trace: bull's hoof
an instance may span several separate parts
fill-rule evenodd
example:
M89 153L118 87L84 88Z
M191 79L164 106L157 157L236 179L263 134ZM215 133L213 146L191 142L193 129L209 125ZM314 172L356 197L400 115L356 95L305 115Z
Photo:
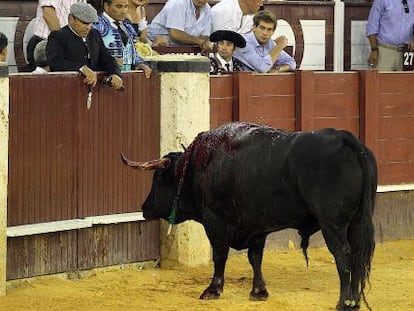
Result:
M249 299L253 301L265 301L268 299L269 295L268 291L264 287L262 288L255 288L250 292L250 296Z
M336 308L337 311L356 311L360 310L360 304L358 303L354 300L345 300L341 303L342 302L338 303L338 304Z
M222 293L215 289L208 288L200 295L200 299L208 300L213 299L217 299L221 296L219 295Z

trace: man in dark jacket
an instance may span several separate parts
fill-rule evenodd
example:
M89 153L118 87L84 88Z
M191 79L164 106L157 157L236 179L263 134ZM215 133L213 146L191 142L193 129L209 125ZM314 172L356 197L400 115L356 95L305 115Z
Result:
M242 63L236 58L232 56L236 48L242 48L246 46L246 42L242 35L233 31L229 30L217 30L210 35L210 41L216 43L217 47L217 53L210 53L210 75L216 75L227 74L230 72L238 71L242 71Z
M69 24L61 29L50 33L47 46L47 57L49 61L51 71L80 71L84 76L84 82L92 87L96 85L97 81L97 76L96 71L106 71L110 76L111 86L117 90L121 89L123 86L120 69L115 60L109 53L105 47L98 31L92 28L92 23L98 21L97 11L89 4L81 2L76 2L71 7L68 19Z

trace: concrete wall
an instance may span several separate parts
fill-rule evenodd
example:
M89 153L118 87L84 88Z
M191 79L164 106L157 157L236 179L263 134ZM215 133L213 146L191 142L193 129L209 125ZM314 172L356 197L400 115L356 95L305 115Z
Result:
M209 104L210 86L209 71L210 65L208 59L204 57L190 56L184 57L164 56L150 61L152 67L160 72L161 78L160 90L161 94L161 104L160 157L172 151L183 151L182 145L187 147L193 140L199 132L208 130L210 126L210 113ZM191 221L172 227L166 221L161 221L160 241L161 267L173 267L182 265L189 266L195 266L209 264L211 257L210 245L204 230L201 224Z

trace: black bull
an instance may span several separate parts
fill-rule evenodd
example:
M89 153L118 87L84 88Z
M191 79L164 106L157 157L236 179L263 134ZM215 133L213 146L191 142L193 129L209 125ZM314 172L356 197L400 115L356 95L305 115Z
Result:
M214 276L211 283L201 295L202 299L218 298L223 291L225 266L230 247L240 250L248 247L248 258L254 273L253 283L250 298L256 300L267 300L268 294L262 275L261 266L266 236L272 232L288 228L297 229L302 239L301 245L306 259L310 235L320 230L330 251L334 256L340 280L340 295L336 310L359 310L361 298L366 304L364 291L369 275L375 246L372 216L377 184L377 171L376 162L372 152L350 133L344 130L326 129L310 132L288 132L268 127L243 123L231 123L214 130L200 133L185 151L170 153L161 159L149 162L134 162L122 157L125 164L140 169L156 169L151 191L143 205L143 214L146 219L162 218L177 223L192 219L203 225L213 250Z

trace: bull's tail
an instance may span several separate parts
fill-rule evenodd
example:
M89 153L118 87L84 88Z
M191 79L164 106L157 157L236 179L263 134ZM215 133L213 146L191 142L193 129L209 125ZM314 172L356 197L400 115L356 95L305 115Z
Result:
M351 222L348 232L348 238L351 248L351 286L353 294L357 296L358 300L361 296L369 311L371 308L367 302L365 295L365 291L366 283L370 284L369 279L371 268L371 262L373 257L375 246L373 215L373 209L375 202L377 183L377 168L375 158L371 151L359 142L352 134L345 132L349 136L345 143L354 150L358 155L363 174L363 190L358 211Z
M301 244L300 244L302 251L307 267L309 266L309 260L308 256L307 251L309 244L310 237L316 232L320 230L320 227L317 221L313 218L310 218L306 220L302 226L298 231L301 238Z

